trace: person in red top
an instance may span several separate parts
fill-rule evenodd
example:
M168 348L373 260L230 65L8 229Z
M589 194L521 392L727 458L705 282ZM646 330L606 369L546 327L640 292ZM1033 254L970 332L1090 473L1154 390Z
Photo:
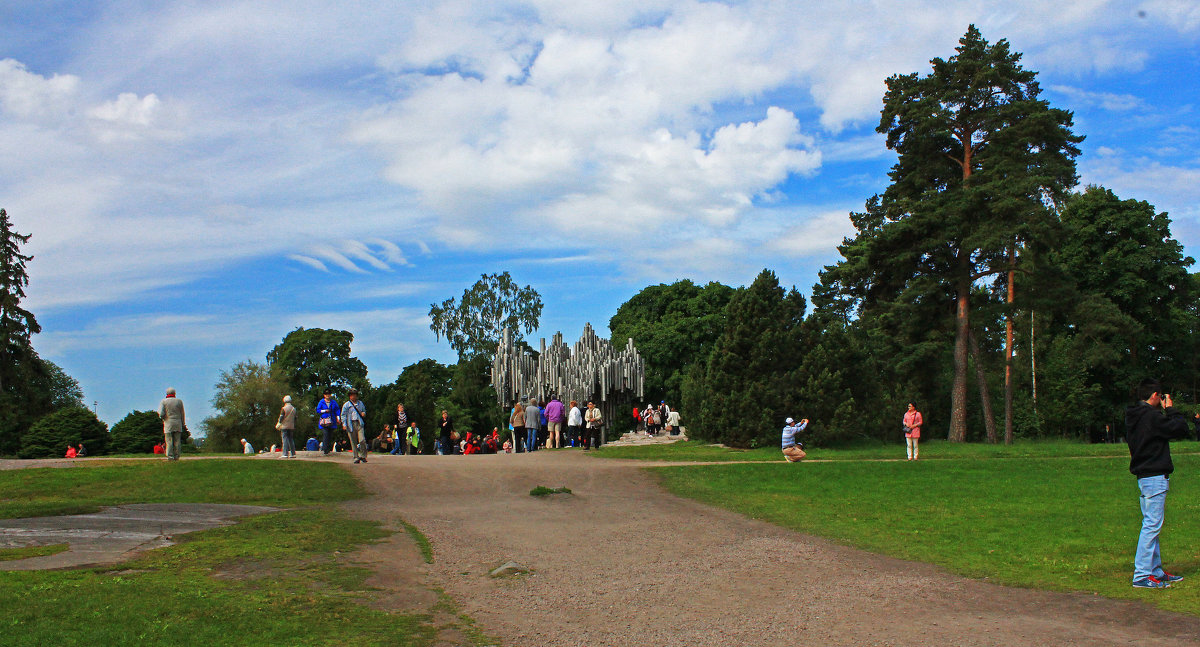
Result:
M919 456L919 448L920 428L923 423L922 415L916 408L914 403L909 402L903 418L904 435L906 439L907 456L907 460L911 461L918 460Z
M642 415L640 409L635 405L633 408L632 415L634 422L634 432L637 432L641 423L642 419Z
M153 453L159 455L164 454L165 450L164 446L160 443L161 444L156 444L153 448Z
M66 458L75 458L77 454L76 450L73 446L69 445L65 455Z

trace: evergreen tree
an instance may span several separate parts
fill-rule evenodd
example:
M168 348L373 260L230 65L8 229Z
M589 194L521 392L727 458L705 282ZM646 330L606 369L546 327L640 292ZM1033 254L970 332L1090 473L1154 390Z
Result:
M24 458L38 458L61 457L65 455L68 445L77 447L82 442L90 455L101 455L106 452L109 437L107 425L98 419L93 412L85 408L72 408L63 409L42 417L22 436L19 457Z
M954 314L953 372L949 434L951 440L965 440L967 424L967 377L973 288L980 279L1006 273L1010 267L1009 252L1014 247L1052 238L1057 224L1054 208L1076 181L1074 158L1081 138L1071 134L1072 115L1041 100L1036 74L1019 66L1020 54L1011 52L1005 39L990 45L972 24L949 60L934 58L929 76L899 75L889 78L878 132L887 134L887 145L899 155L889 175L892 182L880 199L869 201L867 212L854 219L858 235L842 247L847 260L835 283L859 291L858 298L896 299L913 304L947 295ZM834 295L822 293L823 303L835 304Z
M609 322L614 347L621 348L631 337L646 364L645 387L646 400L654 403L664 399L674 407L680 402L681 386L687 372L705 360L714 342L723 330L725 309L734 291L731 287L713 282L700 287L687 279L668 285L664 284L646 287L620 306Z
M42 331L34 315L20 306L20 302L25 296L24 288L28 286L28 275L25 264L34 258L20 253L20 246L29 242L30 234L21 235L15 231L5 210L0 208L0 393L7 392L20 377L12 372L19 362L32 356L31 335Z
M807 302L794 288L785 292L779 285L774 272L764 269L750 286L740 289L733 295L725 309L725 324L702 369L695 372L684 381L683 410L687 412L689 433L703 439L738 447L764 446L775 442L785 417L799 413L796 379L801 357L801 327Z

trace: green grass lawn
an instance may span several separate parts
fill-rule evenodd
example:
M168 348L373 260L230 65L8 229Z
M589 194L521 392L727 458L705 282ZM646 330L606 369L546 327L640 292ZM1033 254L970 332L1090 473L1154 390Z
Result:
M273 505L292 509L250 518L232 526L179 536L177 545L156 550L121 565L63 571L0 571L0 643L15 646L82 645L432 645L437 631L432 615L391 613L369 607L374 591L364 584L368 571L350 562L350 552L387 534L374 523L350 519L333 504L363 495L347 471L326 463L227 460L179 461L91 464L65 469L32 469L0 472L0 513L7 517L88 509L110 504L172 501Z
M1119 455L1106 457L1096 446L1037 442L1003 451L992 446L933 444L920 462L865 461L857 449L846 453L814 451L812 455L832 458L829 462L784 463L776 450L770 464L739 464L653 468L669 491L789 528L830 538L837 542L896 557L938 564L965 576L1030 588L1093 592L1115 598L1142 600L1165 609L1200 615L1200 507L1200 455L1185 452L1196 444L1179 443L1162 541L1166 567L1189 578L1167 591L1134 590L1130 585L1133 552L1141 521L1135 479L1127 472L1128 458L1123 446L1099 446ZM706 448L680 446L680 460L692 460ZM737 452L724 454L726 461L742 459ZM652 448L667 454L670 447Z
M1021 440L1012 445L969 443L953 443L943 440L922 440L919 454L923 460L950 458L1023 458L1123 456L1128 458L1128 450L1124 444L1091 444L1055 439L1051 440ZM718 446L698 441L681 441L677 443L635 446L602 447L592 455L608 458L665 461L678 461L729 462L734 461L783 462L780 448L775 446L752 449L737 449ZM894 444L866 443L849 447L825 448L806 448L809 454L807 460L854 460L905 459L905 448L902 440ZM1173 454L1200 453L1200 443L1189 441L1172 443Z

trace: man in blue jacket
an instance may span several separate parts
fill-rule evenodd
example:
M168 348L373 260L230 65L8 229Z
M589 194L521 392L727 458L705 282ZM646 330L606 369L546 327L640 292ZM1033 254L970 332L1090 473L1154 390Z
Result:
M332 398L331 389L326 388L323 392L323 396L316 406L316 417L318 426L322 433L322 441L321 448L324 455L329 455L333 448L333 434L339 427L341 408L336 400Z
M1137 477L1143 520L1135 556L1132 586L1139 588L1166 588L1183 578L1163 570L1158 536L1163 526L1166 496L1169 489L1169 479L1173 469L1169 446L1170 439L1187 435L1187 420L1184 414L1174 409L1170 394L1162 394L1162 387L1156 380L1146 379L1139 385L1137 395L1139 402L1128 406L1125 413L1126 438L1131 457L1129 471Z

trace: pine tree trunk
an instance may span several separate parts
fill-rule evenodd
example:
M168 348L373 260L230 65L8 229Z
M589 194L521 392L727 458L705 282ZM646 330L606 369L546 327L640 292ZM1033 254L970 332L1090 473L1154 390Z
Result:
M964 442L966 434L966 404L968 349L969 300L970 288L969 273L964 271L959 274L964 278L959 279L956 313L956 328L954 358L954 379L952 387L952 409L948 440L955 442Z
M989 389L976 337L973 332L969 332L969 340L971 357L975 365L976 375L985 425L987 441L990 444L996 444L997 438L994 416Z
M1004 441L1006 445L1011 445L1013 441L1013 373L1012 369L1013 355L1014 328L1012 310L1015 291L1015 244L1009 251L1009 266L1006 302L1008 306L1006 317L1005 377L1004 411L1005 419L1005 432Z

